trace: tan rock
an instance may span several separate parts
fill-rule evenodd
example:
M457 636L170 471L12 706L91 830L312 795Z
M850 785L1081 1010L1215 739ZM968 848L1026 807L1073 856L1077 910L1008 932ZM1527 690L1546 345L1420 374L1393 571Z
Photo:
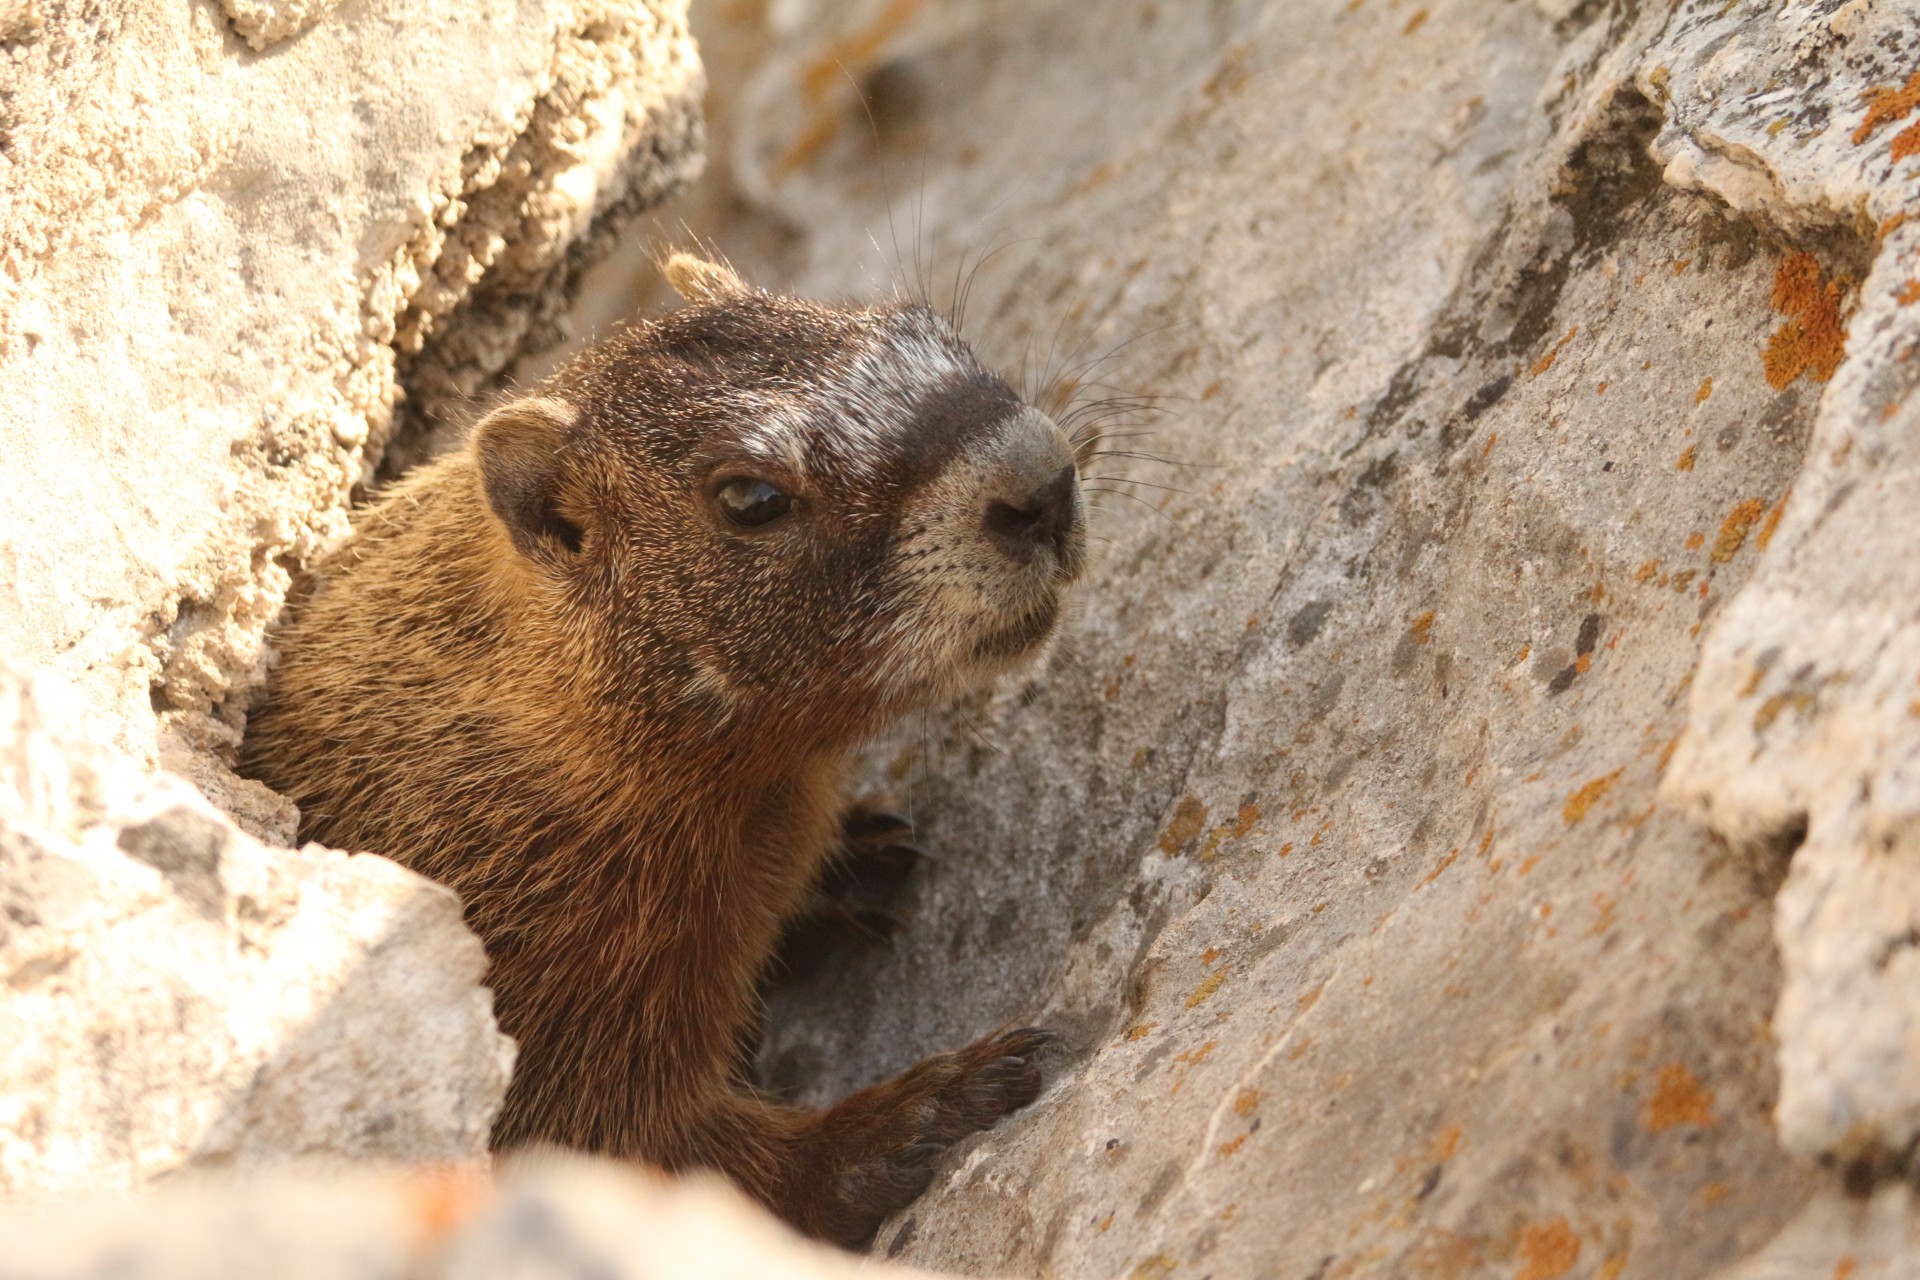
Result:
M514 1047L494 1028L483 954L451 893L382 858L309 847L298 852L261 847L178 778L144 775L132 762L59 738L36 691L10 676L0 679L0 1015L0 1200L19 1201L130 1186L186 1167L268 1162L303 1155L484 1162L490 1125L503 1095Z

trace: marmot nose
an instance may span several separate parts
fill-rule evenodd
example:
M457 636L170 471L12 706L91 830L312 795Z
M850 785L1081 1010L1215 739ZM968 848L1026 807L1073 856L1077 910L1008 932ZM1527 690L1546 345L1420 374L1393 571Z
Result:
M1020 564L1027 564L1040 548L1049 548L1062 555L1075 526L1077 511L1077 477L1075 467L1069 464L1017 503L996 499L987 502L981 528L989 540L1011 559Z

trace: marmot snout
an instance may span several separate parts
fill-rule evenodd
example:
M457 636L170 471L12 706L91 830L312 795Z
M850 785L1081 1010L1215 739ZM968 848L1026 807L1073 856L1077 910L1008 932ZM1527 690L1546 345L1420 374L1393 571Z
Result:
M279 661L245 745L250 770L301 804L303 837L391 856L457 889L489 953L500 1021L522 1048L495 1142L549 1141L681 1167L718 1167L806 1231L854 1245L923 1188L938 1150L1036 1096L1038 1031L1011 1032L932 1060L820 1113L772 1105L732 1079L733 1049L754 1011L753 987L779 932L835 845L847 752L902 712L953 696L1031 658L1047 639L1084 557L1084 517L1072 441L978 362L950 328L922 305L838 308L757 292L714 264L676 256L666 270L690 306L596 346L540 391L489 414L463 451L419 471L369 511L279 639Z

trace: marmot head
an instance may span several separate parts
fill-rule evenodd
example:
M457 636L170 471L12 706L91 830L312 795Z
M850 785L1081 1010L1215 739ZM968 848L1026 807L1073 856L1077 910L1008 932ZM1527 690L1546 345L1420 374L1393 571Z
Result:
M529 592L594 637L633 695L707 702L721 724L795 712L857 734L904 710L964 691L1036 655L1054 629L1065 590L1084 565L1084 515L1072 444L1060 428L983 367L947 323L919 303L841 308L759 292L716 264L676 254L664 269L689 306L611 337L564 370L538 395L503 406L479 423L470 445L485 496Z

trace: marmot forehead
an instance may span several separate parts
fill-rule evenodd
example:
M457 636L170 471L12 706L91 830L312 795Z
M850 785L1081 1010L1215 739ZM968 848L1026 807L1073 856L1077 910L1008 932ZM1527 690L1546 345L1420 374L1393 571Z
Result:
M1026 409L1007 382L986 370L950 326L926 306L915 304L844 308L756 292L723 293L621 335L587 356L564 377L560 395L583 409L584 419L669 466L719 446L808 476L854 481L885 476L910 486L932 478L960 451Z

